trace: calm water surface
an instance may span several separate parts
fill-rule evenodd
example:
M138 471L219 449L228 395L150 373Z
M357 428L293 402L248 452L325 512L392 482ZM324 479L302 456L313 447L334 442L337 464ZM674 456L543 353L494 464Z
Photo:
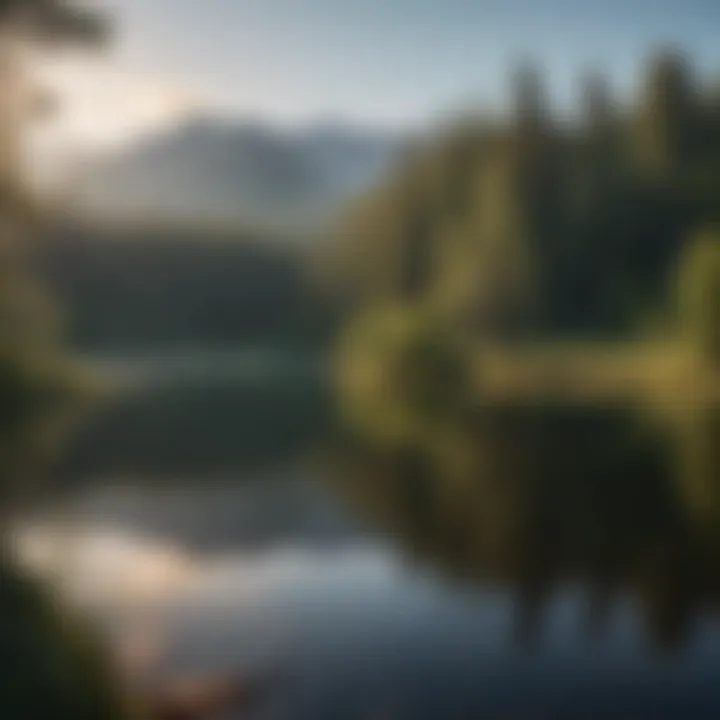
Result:
M310 377L243 378L224 375L137 387L103 410L75 440L58 472L53 493L20 526L21 547L29 561L53 573L77 602L92 611L113 638L151 632L165 649L162 665L177 669L230 669L268 675L273 690L257 710L258 718L388 718L677 718L720 717L720 457L717 413L688 408L666 415L618 410L496 409L402 438L341 431L328 397Z

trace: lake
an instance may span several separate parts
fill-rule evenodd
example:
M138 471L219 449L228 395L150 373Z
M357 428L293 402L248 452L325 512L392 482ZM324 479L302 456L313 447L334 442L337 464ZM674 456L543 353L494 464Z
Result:
M189 373L134 385L102 408L76 435L55 472L53 488L18 524L19 547L26 560L54 577L114 640L148 632L162 647L162 671L229 669L269 677L271 690L252 717L294 720L468 718L717 718L720 714L720 417L716 411L685 406L667 414L622 408L495 408L440 422L405 437L346 426L338 416L333 398L314 373Z

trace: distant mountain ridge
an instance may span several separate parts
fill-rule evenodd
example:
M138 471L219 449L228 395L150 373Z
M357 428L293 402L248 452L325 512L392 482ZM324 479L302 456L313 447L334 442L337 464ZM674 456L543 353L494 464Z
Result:
M243 226L308 231L321 227L344 202L376 181L390 165L401 144L399 138L388 133L352 129L339 125L320 125L304 130L282 132L260 123L242 122L233 123L210 117L195 117L176 128L145 138L121 153L95 161L83 173L75 199L75 207L80 214L100 219L146 220L155 222L236 223Z

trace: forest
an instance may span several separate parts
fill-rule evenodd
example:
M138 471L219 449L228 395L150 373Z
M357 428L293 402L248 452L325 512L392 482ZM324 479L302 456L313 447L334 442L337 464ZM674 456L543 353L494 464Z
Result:
M40 240L33 262L36 271L63 309L69 340L87 352L143 353L193 348L224 349L253 344L288 348L316 347L329 332L329 314L323 309L307 275L302 250L288 242L257 232L217 229L210 227L119 226L66 221L52 225Z
M469 337L508 341L568 338L622 338L669 337L686 328L708 354L717 356L720 345L720 86L699 78L685 54L663 49L649 59L639 89L630 101L619 99L601 74L592 75L581 82L578 106L560 113L551 107L541 74L532 66L520 67L513 77L514 112L508 117L493 119L481 113L468 114L412 146L393 175L348 209L336 226L342 238L325 270L333 288L350 308L393 303L425 308Z

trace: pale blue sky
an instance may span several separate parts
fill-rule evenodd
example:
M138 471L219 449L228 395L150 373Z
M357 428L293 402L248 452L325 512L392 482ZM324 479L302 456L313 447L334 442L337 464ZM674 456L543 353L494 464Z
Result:
M631 82L639 58L656 42L675 42L689 49L703 68L720 67L720 0L427 0L108 0L116 10L121 29L119 55L127 66L179 77L208 90L215 100L233 108L290 118L335 115L382 122L411 123L428 119L447 107L473 100L495 104L501 102L511 59L525 55L538 59L546 69L555 95L564 100L569 96L572 77L585 67L603 67L625 88Z
M265 118L274 122L296 124L332 119L384 126L421 126L448 111L470 105L502 109L513 59L533 58L544 68L553 97L563 105L573 96L575 77L587 69L605 69L620 92L626 92L635 82L641 59L657 44L672 43L687 49L702 71L720 70L720 0L419 0L95 0L112 11L118 26L118 41L100 68L58 72L68 95L65 133L82 143L88 138L116 142L145 129L157 128L199 108Z

